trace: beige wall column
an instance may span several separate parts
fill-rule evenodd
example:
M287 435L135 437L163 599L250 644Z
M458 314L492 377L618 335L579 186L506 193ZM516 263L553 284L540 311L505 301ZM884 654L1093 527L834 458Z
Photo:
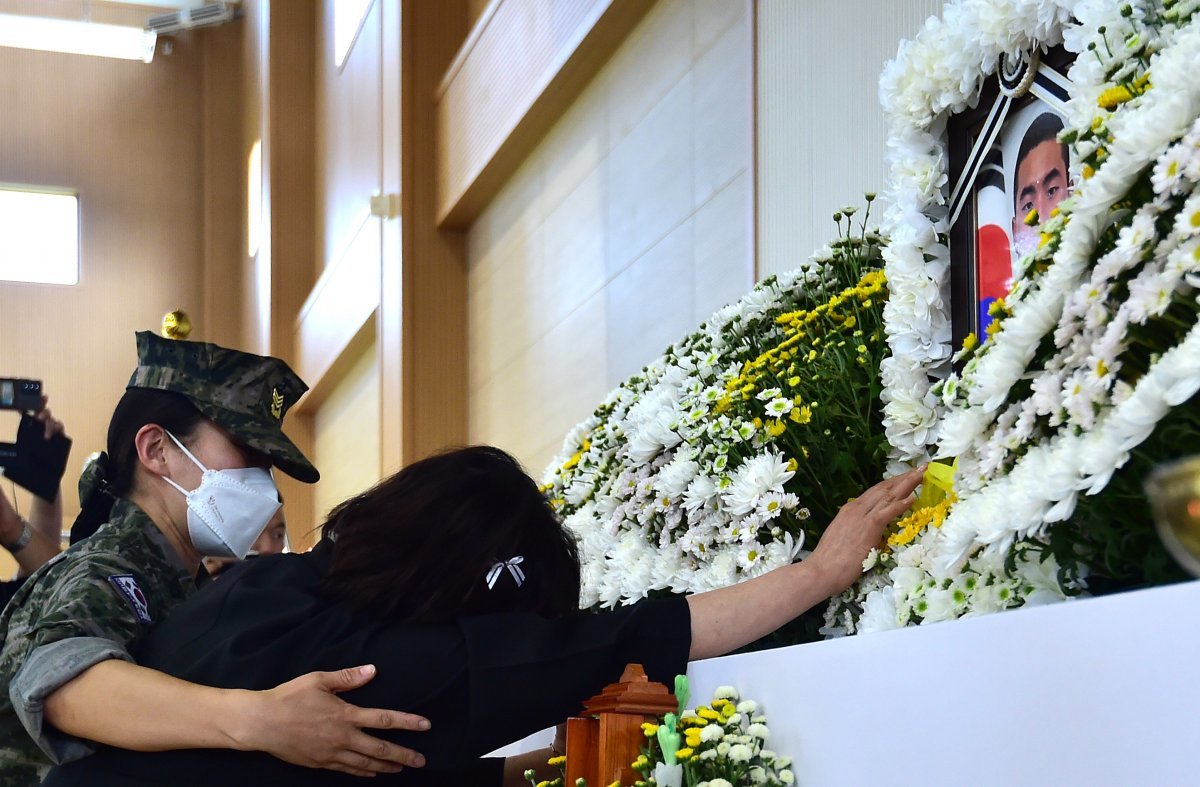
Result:
M247 0L242 4L244 32L241 55L241 139L237 175L242 204L238 224L242 229L238 258L241 262L241 340L234 344L250 351L276 355L297 367L293 324L314 279L314 136L313 127L316 0ZM277 477L284 499L292 544L303 548L314 523L312 488L279 473ZM286 432L311 457L313 446L311 414L296 410L287 417Z
M269 241L270 255L269 332L268 351L296 366L295 320L314 282L315 234L314 160L315 150L315 80L317 7L315 0L272 0L267 44L268 84L264 139L270 140L264 155L264 180L269 186ZM320 516L314 510L313 488L277 473L286 503L286 515L294 545L304 546ZM314 448L312 417L308 412L298 411L289 416L287 432L306 455L312 457Z
M201 86L201 108L202 160L204 187L203 216L203 310L193 315L205 339L226 346L238 346L242 339L243 294L242 275L246 253L245 229L246 203L246 162L242 149L243 85L242 76L242 52L245 24L240 21L206 30L198 41L202 55Z
M380 301L377 313L377 364L380 376L380 472L385 476L402 466L405 457L403 445L404 412L403 353L404 330L403 297L403 228L400 211L404 172L403 119L402 115L405 76L403 71L405 30L408 21L402 0L381 0L381 41L382 45L381 92L381 195L386 195L388 217L383 221L381 237Z
M382 324L385 332L381 346L384 357L384 460L388 468L416 460L447 446L466 442L466 280L465 247L461 234L437 229L437 161L434 92L467 32L468 8L464 0L434 3L406 0L401 3L401 163L400 258L385 254ZM399 326L396 322L395 296L399 295Z

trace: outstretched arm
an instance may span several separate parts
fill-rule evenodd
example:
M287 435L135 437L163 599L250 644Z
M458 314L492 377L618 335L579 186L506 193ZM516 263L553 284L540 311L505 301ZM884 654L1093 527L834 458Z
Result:
M361 728L427 730L430 723L423 718L390 710L359 708L338 698L335 694L363 686L375 676L374 666L305 675L268 691L225 690L197 685L116 658L98 663L50 695L45 702L45 720L64 733L110 745L144 752L189 748L218 748L263 751L293 764L334 770L361 776L396 772L403 766L419 767L425 763L419 753L366 734Z
M688 597L692 626L690 661L724 654L764 636L831 596L842 592L862 575L862 563L871 548L879 544L886 525L911 505L913 491L922 479L923 467L876 485L841 509L810 556L802 562L779 568L760 577L733 586Z
M61 490L51 502L34 495L31 503L28 523L31 531L26 545L12 553L20 568L19 575L23 577L33 572L60 551L63 511ZM13 544L22 539L25 525L1 489L0 491L0 544ZM35 419L44 425L45 440L66 433L63 424L52 416L47 397L43 396L41 409L34 415Z
M35 497L31 507L29 541L11 553L19 566L19 575L23 577L34 571L59 552L58 539L47 537L46 532L52 529L56 535L61 526L61 503L49 504ZM23 537L25 522L20 518L5 494L0 489L0 544L17 544Z

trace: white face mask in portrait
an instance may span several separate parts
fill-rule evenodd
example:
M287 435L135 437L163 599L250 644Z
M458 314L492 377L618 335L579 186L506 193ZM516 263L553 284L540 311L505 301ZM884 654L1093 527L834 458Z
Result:
M193 546L203 556L243 559L280 506L277 487L269 470L256 467L219 470L208 469L195 458L176 437L168 432L169 436L186 456L204 472L199 486L190 492L165 475L163 479L185 496L187 503L187 525Z

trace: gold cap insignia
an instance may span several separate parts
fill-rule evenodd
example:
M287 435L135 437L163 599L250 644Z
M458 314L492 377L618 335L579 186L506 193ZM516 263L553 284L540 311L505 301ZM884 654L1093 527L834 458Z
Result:
M271 400L270 411L272 416L281 421L284 402L284 397L279 393L278 388L273 388L271 396Z

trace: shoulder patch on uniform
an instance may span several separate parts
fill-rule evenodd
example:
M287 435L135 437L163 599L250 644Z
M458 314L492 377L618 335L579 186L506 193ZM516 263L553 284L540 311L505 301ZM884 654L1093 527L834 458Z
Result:
M124 597L140 623L151 625L152 621L149 611L147 598L131 574L123 574L121 575L109 575L108 580L120 594Z

